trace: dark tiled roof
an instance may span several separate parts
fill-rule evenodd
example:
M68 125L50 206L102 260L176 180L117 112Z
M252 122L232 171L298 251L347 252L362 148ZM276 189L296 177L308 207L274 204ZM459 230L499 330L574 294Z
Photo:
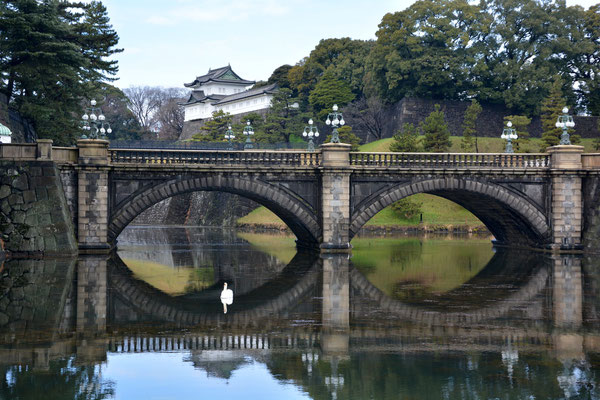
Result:
M240 77L232 70L230 66L227 66L212 70L210 70L207 74L200 76L196 77L194 81L190 83L185 83L184 86L189 87L195 86L211 81L215 82L230 83L235 83L243 85L251 85L255 83L255 81L251 81L245 80Z
M275 94L278 90L278 84L274 84L254 89L252 89L231 95L227 96L212 104L215 105L219 105L224 104L243 99L260 95L265 94Z
M208 101L206 100L213 101L218 101L227 96L224 95L213 94L211 95L205 95L204 91L200 90L195 90L191 92L189 97L187 101L179 104L182 105L186 105L198 103Z

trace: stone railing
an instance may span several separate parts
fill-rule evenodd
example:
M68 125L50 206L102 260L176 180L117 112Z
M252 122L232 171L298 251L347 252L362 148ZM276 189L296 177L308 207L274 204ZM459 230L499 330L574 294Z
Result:
M266 334L262 333L254 334L222 335L218 334L206 335L164 336L127 336L120 338L112 338L109 342L108 347L109 351L122 353L133 352L148 352L186 350L225 349L262 349L283 348L310 349L316 346L320 338L320 333L299 332L292 334Z
M585 153L581 155L582 167L585 169L596 169L600 168L600 153Z
M519 154L492 153L386 153L351 152L350 155L350 165L356 167L412 168L548 168L550 165L550 158L549 154L541 153Z
M327 167L332 154L337 154L336 163L355 168L387 168L426 169L449 168L475 169L482 168L541 169L551 168L552 152L546 153L403 153L379 152L350 152L349 157L344 149L333 151L325 147L314 152L302 151L247 150L243 151L161 149L129 149L107 148L108 142L97 140L79 141L77 147L60 147L52 146L52 140L39 140L38 143L26 144L15 143L9 144L0 144L0 159L18 161L51 160L61 164L78 164L82 155L88 154L90 148L95 147L94 157L105 160L100 164L120 164L169 165L183 164L227 166L276 166L299 167ZM581 169L600 169L600 153L582 153L581 158Z
M271 151L267 150L225 151L195 150L142 150L120 149L109 149L110 163L143 164L155 164L160 165L169 164L199 164L222 165L256 165L299 166L320 166L320 153L303 151Z
M0 145L0 159L13 160L21 160L25 161L37 159L37 144L16 144L13 143L9 144L4 144Z

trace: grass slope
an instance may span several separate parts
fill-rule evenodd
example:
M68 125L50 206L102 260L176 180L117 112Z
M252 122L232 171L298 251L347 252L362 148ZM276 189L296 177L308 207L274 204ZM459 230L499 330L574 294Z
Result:
M214 281L214 273L212 269L205 268L183 267L174 268L169 266L154 262L126 258L122 260L133 273L136 278L142 280L161 291L174 296L183 294L192 290L198 290L210 286Z
M479 152L484 153L502 153L505 149L505 141L500 138L484 137L478 139ZM359 151L366 152L387 152L394 138L387 138L365 144L359 147ZM531 138L528 143L524 144L525 151L532 153L540 152L542 143L541 138ZM462 153L463 151L460 146L462 136L451 136L452 145L448 152ZM594 139L590 138L585 138L578 144L584 146L586 152L598 152L594 148Z
M423 225L441 225L445 226L452 225L466 225L474 227L484 225L474 215L459 205L443 198L423 193L412 196L409 198L414 201L422 204L421 208L423 216ZM285 223L269 210L264 207L259 207L237 221L240 226L248 225L274 228L281 229L285 228ZM416 226L420 224L420 214L410 219L402 218L397 215L388 207L381 211L368 221L366 225L373 226Z

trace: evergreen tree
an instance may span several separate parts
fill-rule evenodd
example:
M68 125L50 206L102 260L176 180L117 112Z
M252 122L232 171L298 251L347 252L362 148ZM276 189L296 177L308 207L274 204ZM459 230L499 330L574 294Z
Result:
M7 0L0 3L0 91L6 95L10 106L20 112L22 116L32 122L39 137L53 139L57 145L71 145L80 134L79 124L86 96L94 97L101 87L102 81L109 80L117 71L116 61L107 61L110 56L121 50L114 48L118 40L118 36L109 25L106 10L98 1L87 4L64 1Z
M422 202L415 202L409 197L398 200L390 206L396 215L401 218L407 220L411 219L417 215L422 213Z
M291 98L292 92L289 88L281 88L273 97L270 108L265 119L264 130L264 141L271 143L285 142L289 143L292 135L297 135L301 133L306 123L310 117L302 114L297 106L295 99Z
M111 140L140 140L144 132L136 117L128 107L128 97L118 88L108 84L103 87L101 94L104 101L100 105L106 118L106 122L110 124L112 132L106 136Z
M309 103L317 113L319 120L324 120L331 110L332 106L336 104L341 107L351 102L355 97L350 87L345 82L338 79L330 72L326 72L321 78L309 95Z
M444 118L444 114L441 110L439 104L435 104L434 110L423 122L420 127L424 135L423 145L426 152L445 152L450 148L452 144L450 140L450 132Z
M463 122L463 135L461 141L461 147L463 151L467 152L471 152L474 150L478 153L478 145L476 123L478 117L482 110L481 105L477 102L474 98L465 112Z
M505 126L508 121L511 121L516 132L518 136L518 139L512 141L514 150L516 152L523 153L531 151L528 146L530 136L528 131L528 127L531 122L531 118L521 115L510 115L504 117Z
M390 151L395 152L414 152L418 151L418 136L419 134L417 128L413 124L409 123L405 123L401 129L393 136L393 141L390 147Z
M205 141L209 142L218 141L224 141L224 135L231 123L232 119L231 115L220 109L212 113L212 118L206 121L200 132L192 136L191 141ZM238 136L238 131L236 131L236 137ZM241 131L239 133L241 136Z
M360 142L360 138L353 133L352 127L346 125L337 129L339 138L341 143L350 144L352 145L351 151L357 151L359 147ZM325 142L330 142L333 134L329 134L326 138Z
M543 100L541 108L542 112L541 116L542 126L542 147L541 151L545 151L546 147L558 145L559 143L562 130L556 127L555 125L559 116L562 114L562 110L566 105L563 98L562 85L562 81L559 77L555 77L552 87L548 96Z

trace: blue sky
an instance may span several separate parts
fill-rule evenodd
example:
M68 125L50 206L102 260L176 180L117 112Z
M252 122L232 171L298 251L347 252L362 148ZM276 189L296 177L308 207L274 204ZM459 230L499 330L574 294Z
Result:
M125 51L117 56L120 69L116 85L123 88L135 85L146 86L182 87L184 82L190 82L197 76L206 73L209 68L217 68L229 64L242 78L250 80L266 80L274 69L283 64L294 64L307 55L323 38L346 37L357 39L374 39L378 24L385 13L399 11L413 4L413 0L379 0L371 2L354 0L338 1L298 0L125 0L103 0L112 23L120 37L120 45ZM587 8L599 0L567 0L568 5L578 4Z

